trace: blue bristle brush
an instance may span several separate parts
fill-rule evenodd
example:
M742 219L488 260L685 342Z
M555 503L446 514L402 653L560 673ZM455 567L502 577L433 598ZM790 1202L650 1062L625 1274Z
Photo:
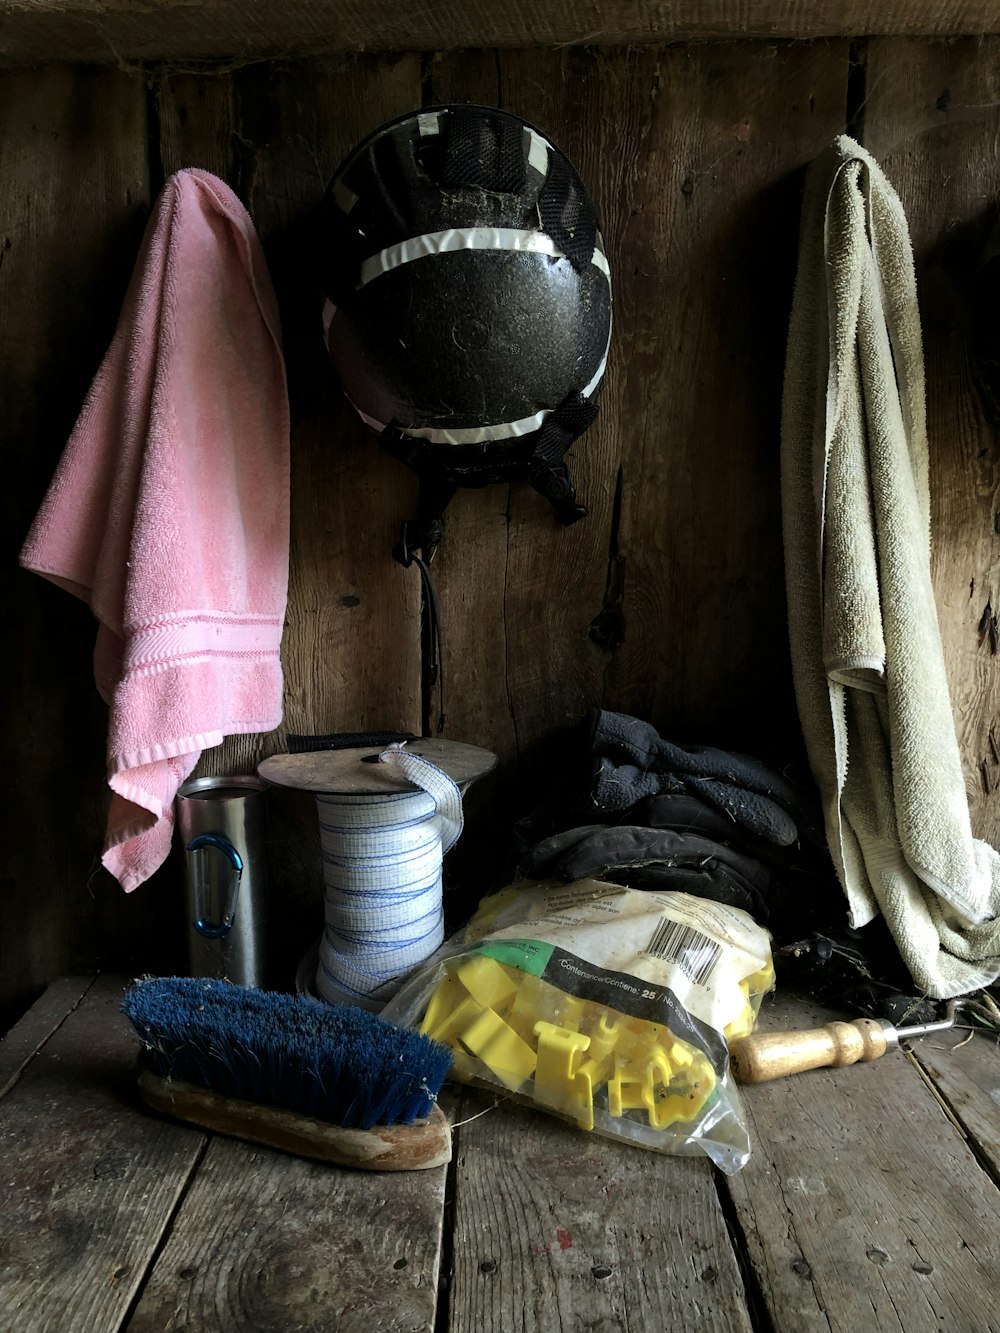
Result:
M437 1095L451 1064L450 1048L362 1009L327 1004L312 998L261 991L218 980L166 977L139 980L126 991L121 1005L144 1045L139 1085L142 1098L155 1109L219 1132L321 1160L382 1171L438 1166L451 1158L450 1125L437 1104Z

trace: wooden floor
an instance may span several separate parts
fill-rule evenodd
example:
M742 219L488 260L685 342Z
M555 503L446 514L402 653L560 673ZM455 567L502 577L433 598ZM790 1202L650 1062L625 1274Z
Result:
M0 1045L0 1324L6 1333L415 1333L419 1330L490 1333L728 1330L975 1333L1000 1331L1000 1050L983 1035L961 1046L962 1033L932 1037L865 1067L813 1073L743 1091L754 1144L750 1164L737 1177L724 1178L703 1161L672 1159L617 1145L477 1092L454 1096L455 1154L450 1168L392 1176L348 1172L258 1149L154 1117L140 1109L132 1084L136 1043L119 1012L120 978L57 981ZM800 1001L781 1000L765 1008L761 1026L799 1025L820 1015Z

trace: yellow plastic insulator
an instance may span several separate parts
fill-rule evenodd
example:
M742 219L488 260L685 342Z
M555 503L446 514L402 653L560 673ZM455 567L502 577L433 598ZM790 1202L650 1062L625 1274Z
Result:
M725 1040L729 1044L736 1040L749 1035L753 1028L756 1015L753 1007L747 999L740 1012L723 1028Z
M610 1116L620 1117L628 1110L640 1110L644 1108L643 1093L644 1069L634 1064L631 1059L615 1056L614 1071L608 1080L608 1102Z
M557 1000L561 993L551 985L530 974L524 974L506 1019L522 1038L529 1042L533 1041L535 1023L544 1019L551 1021L556 1018L555 1009Z
M670 1105L669 1086L673 1072L666 1054L661 1047L656 1046L651 1053L643 1081L641 1094L642 1102L648 1113L650 1125L656 1129L666 1129L677 1117Z
M775 979L775 973L773 960L770 956L764 966L757 971L744 978L740 985L746 988L747 995L764 994L774 989Z
M483 1007L464 992L464 988L460 988L460 993L466 996L448 1012L446 1012L437 1026L427 1030L427 1035L436 1040L454 1046L460 1034L486 1012Z
M536 1101L552 1109L571 1115L585 1128L593 1129L592 1083L589 1078L581 1079L577 1077L582 1055L590 1045L590 1038L582 1033L544 1021L535 1024L534 1033L537 1039L537 1063L534 1076L533 1095Z
M495 1077L512 1091L517 1091L534 1071L536 1063L535 1051L492 1009L480 1009L479 1015L473 1022L458 1033L459 1041L488 1067ZM470 999L469 1004L476 1003Z
M657 1103L654 1122L654 1111L650 1109L650 1122L657 1128L665 1129L677 1122L692 1122L700 1114L716 1085L715 1071L702 1052L696 1052L691 1068L667 1086L662 1085L655 1089L654 1098Z
M577 1071L575 1078L578 1088L579 1104L583 1108L576 1118L581 1129L591 1130L594 1126L593 1106L595 1094L606 1081L608 1073L608 1062L586 1059Z
M627 1019L618 1032L615 1048L615 1055L631 1063L641 1071L645 1066L654 1047L658 1045L665 1045L671 1036L667 1029L645 1020Z
M482 1066L478 1059L467 1052L459 1042L451 1046L452 1054L452 1063L449 1070L449 1078L464 1082L472 1082L478 1077L482 1078Z
M565 1029L575 1032L579 1032L585 1021L588 1009L586 1002L568 993L558 992L558 998L556 1008L558 1025Z
M592 1060L603 1062L607 1061L613 1052L624 1029L626 1020L624 1016L607 1010L601 1010L590 1030L591 1045L589 1049L589 1055Z
M474 955L464 960L456 969L454 975L469 994L485 1008L501 1010L505 1004L512 999L518 988L517 976L494 959L485 955Z
M690 1094L671 1094L667 1088L658 1089L659 1099L656 1103L656 1110L650 1109L650 1123L655 1129L664 1130L679 1122L686 1122L694 1119L702 1103L696 1103Z
M426 1035L432 1035L443 1028L446 1019L467 996L467 992L450 976L446 976L433 991L420 1026L420 1031Z
M690 1068L698 1054L695 1047L667 1032L667 1041L665 1045L666 1052L671 1065L674 1070L684 1070Z
M586 1053L587 1057L580 1066L576 1076L586 1088L586 1100L592 1108L594 1096L608 1079L613 1063L613 1056L618 1038L625 1025L625 1016L601 1008L596 1013L596 1020L589 1026L590 1045ZM586 1128L593 1128L592 1121Z

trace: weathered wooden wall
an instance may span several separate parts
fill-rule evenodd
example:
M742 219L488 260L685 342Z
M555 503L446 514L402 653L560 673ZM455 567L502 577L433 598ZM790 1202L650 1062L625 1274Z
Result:
M14 566L16 553L112 331L149 206L169 171L199 164L226 178L249 205L286 298L288 366L294 392L291 584L284 650L287 730L421 729L420 582L388 554L415 484L352 416L327 369L303 273L297 271L298 236L343 153L381 120L422 103L465 99L501 104L542 126L574 159L599 202L613 267L616 335L598 423L573 449L573 470L591 517L565 531L530 490L498 488L458 495L435 569L444 616L449 736L495 749L502 766L470 795L468 829L448 874L470 900L488 874L481 852L552 777L546 742L597 704L641 715L678 739L752 750L783 763L799 751L785 640L778 478L778 419L802 169L832 137L850 127L884 163L911 217L926 327L936 588L976 832L1000 842L997 638L1000 450L972 381L968 315L979 245L995 217L1000 173L1000 45L988 40L844 39L789 43L759 41L619 49L514 50L344 56L210 72L53 66L0 73L0 374L3 378L5 596L9 627L3 664L10 780L1 829L8 865L0 900L0 1004L17 1002L72 965L151 970L181 959L181 868L176 860L128 899L98 866L104 815L103 714L89 675L94 626L85 606ZM289 949L319 928L311 809L284 800L273 824L274 891ZM283 732L235 739L204 756L200 772L246 771L283 745Z

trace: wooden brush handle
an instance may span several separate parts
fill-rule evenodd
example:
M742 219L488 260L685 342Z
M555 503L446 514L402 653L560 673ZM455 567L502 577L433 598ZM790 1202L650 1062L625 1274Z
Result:
M870 1019L859 1019L851 1022L833 1021L815 1029L756 1034L735 1041L730 1048L731 1067L737 1080L743 1083L756 1083L815 1068L845 1066L861 1061L870 1061L882 1056L889 1047L889 1037L881 1023Z
M139 1092L145 1102L154 1109L224 1135L240 1138L293 1154L350 1167L383 1171L397 1171L432 1168L449 1162L451 1155L451 1125L436 1103L427 1119L406 1125L377 1127L367 1130L346 1128L318 1121L287 1111L228 1098L192 1085L166 1080L145 1069L139 1075Z

